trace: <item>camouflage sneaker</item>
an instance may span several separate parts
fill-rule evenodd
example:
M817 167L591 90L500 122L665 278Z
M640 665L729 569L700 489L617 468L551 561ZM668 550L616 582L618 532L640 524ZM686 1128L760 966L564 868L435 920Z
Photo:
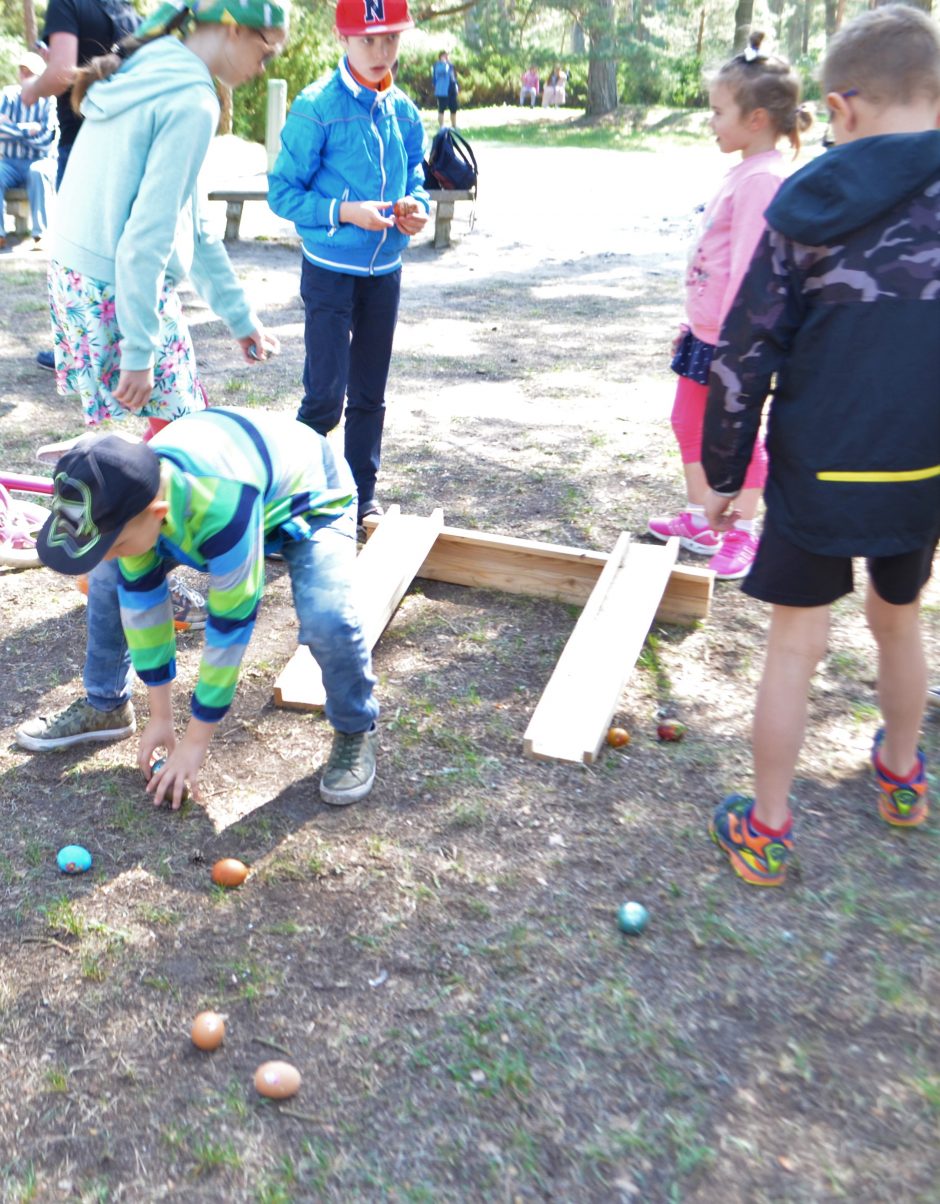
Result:
M376 769L376 750L378 735L377 728L374 724L369 731L358 733L335 732L330 756L322 775L319 789L322 800L330 805L343 806L358 801L368 795L373 785Z
M127 738L136 731L136 722L133 704L129 701L110 711L98 711L83 697L75 701L63 711L53 716L40 716L25 723L14 733L17 745L32 751L45 751L62 749L86 742L105 742Z
M174 625L177 631L200 630L205 628L207 619L206 599L199 591L191 587L174 573L167 578L174 612Z

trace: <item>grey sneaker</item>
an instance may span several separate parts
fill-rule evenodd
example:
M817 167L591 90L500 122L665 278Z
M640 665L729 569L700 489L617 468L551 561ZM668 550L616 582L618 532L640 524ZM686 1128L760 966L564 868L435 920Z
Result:
M15 738L18 745L31 751L44 751L62 749L86 742L104 742L127 738L136 731L135 709L130 701L110 711L98 711L84 698L76 700L60 713L50 717L40 716L24 724L16 731Z
M360 800L370 793L375 777L378 728L374 725L369 731L358 733L335 732L330 756L321 777L319 791L324 802L337 806L344 806Z
M205 628L207 618L206 599L200 592L187 585L179 576L173 574L168 577L167 581L170 591L174 614L174 625L177 631L198 630Z

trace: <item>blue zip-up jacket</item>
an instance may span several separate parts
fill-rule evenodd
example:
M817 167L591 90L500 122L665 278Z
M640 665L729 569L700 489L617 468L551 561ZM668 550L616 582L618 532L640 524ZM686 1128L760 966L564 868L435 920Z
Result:
M430 203L423 186L424 133L418 109L397 86L377 93L355 81L344 58L334 72L304 89L293 102L282 132L282 147L269 178L268 202L276 215L295 223L306 259L320 268L347 274L376 275L392 273L401 266L401 251L409 239L395 228L372 232L338 219L342 201L396 201L408 195L417 198L429 212Z

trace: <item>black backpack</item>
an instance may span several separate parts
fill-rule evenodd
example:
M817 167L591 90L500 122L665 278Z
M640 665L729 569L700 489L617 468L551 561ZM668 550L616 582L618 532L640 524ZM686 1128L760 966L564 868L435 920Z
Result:
M428 157L424 162L425 188L435 190L468 190L476 188L478 171L475 156L467 140L453 128L443 127L435 135L431 145Z

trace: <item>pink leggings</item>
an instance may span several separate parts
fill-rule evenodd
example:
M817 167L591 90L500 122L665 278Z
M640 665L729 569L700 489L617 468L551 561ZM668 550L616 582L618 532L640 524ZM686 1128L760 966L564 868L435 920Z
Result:
M680 450L683 464L701 462L701 449L704 419L708 387L680 375L678 379L675 401L671 416L672 425ZM767 457L763 439L758 437L742 488L749 489L763 489L767 474Z

